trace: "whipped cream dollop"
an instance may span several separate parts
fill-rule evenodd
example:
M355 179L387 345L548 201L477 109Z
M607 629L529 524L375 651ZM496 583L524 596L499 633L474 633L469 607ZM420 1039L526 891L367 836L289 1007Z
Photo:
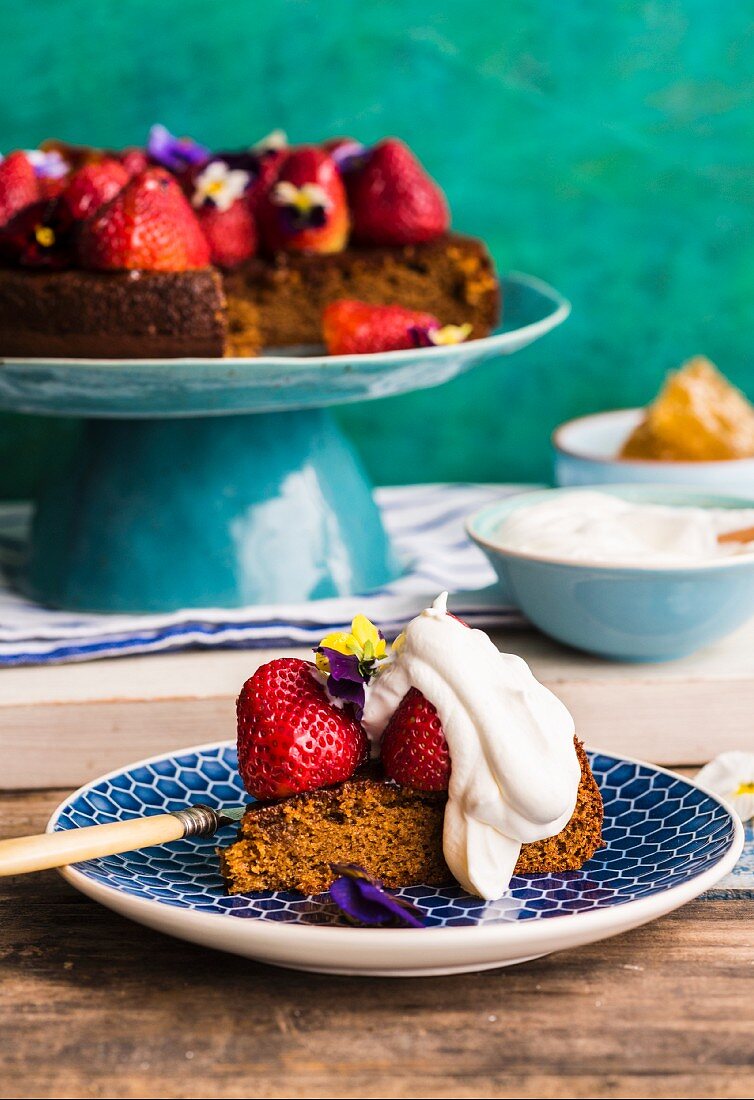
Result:
M754 552L754 542L718 543L718 535L754 526L754 509L707 508L630 502L607 493L590 489L556 494L540 503L519 507L506 517L491 536L491 541L501 549L564 561L631 566L668 566L698 564Z
M581 771L574 745L574 723L566 707L534 677L526 663L520 657L500 652L485 633L466 626L446 613L446 592L407 625L401 646L387 665L383 666L368 691L363 723L372 741L377 741L400 702L411 687L418 689L437 708L452 760L442 844L446 861L456 880L469 891L488 900L499 898L508 887L522 844L557 835L574 813Z

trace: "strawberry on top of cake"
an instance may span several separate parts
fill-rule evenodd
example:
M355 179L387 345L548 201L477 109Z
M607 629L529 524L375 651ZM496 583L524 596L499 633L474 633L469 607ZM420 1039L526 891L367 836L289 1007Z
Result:
M422 315L407 346L405 334L349 343L355 354L487 336L498 320L499 292L493 264L482 242L450 232L449 206L441 190L404 143L389 137L368 148L347 137L309 145L290 145L279 130L247 149L214 153L208 147L155 126L144 149L103 150L48 141L38 150L13 151L0 164L0 354L127 357L142 355L250 355L263 348L322 344L324 310L343 299L367 308L391 306ZM439 342L427 333L446 332Z
M388 887L457 882L471 893L491 900L503 894L513 874L577 870L601 845L602 804L588 761L565 706L535 679L524 660L498 651L487 635L447 613L445 594L412 621L388 653L384 637L361 615L354 620L351 631L328 635L316 650L316 663L284 657L261 667L245 684L237 704L239 770L247 790L256 798L241 822L238 839L220 853L221 868L230 892L276 889L320 893L337 877L334 865L355 864ZM367 737L372 741L372 761L367 765Z

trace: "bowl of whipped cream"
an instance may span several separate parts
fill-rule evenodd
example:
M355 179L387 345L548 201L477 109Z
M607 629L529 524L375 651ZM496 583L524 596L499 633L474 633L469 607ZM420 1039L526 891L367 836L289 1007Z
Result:
M561 642L607 658L637 661L669 660L688 655L735 630L754 615L754 503L744 497L732 497L698 488L634 484L540 490L523 493L487 505L467 519L467 533L487 555L507 593L535 626Z

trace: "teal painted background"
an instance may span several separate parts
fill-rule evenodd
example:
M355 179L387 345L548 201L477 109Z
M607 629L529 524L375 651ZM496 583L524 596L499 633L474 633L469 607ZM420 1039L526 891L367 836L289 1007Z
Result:
M487 238L501 267L527 270L553 282L573 300L573 318L557 333L514 358L493 363L436 391L354 407L339 413L377 480L544 478L549 472L548 434L557 421L582 412L644 402L653 395L665 371L693 352L705 352L754 395L754 65L754 4L749 0L508 0L503 4L447 0L441 5L408 0L396 5L369 0L233 0L219 5L200 0L37 0L27 5L2 0L1 51L5 92L0 110L0 148L31 144L49 135L102 144L140 142L153 119L219 147L245 143L280 125L297 141L346 132L367 141L395 132L412 144L449 194L457 228ZM66 440L61 426L0 421L0 492L23 491Z

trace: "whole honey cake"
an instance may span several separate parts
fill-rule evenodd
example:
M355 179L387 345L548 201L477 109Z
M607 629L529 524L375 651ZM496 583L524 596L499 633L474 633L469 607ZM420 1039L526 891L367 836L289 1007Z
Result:
M484 337L496 326L500 312L500 290L491 257L482 241L452 232L446 198L405 144L390 137L367 149L349 138L294 147L278 131L250 149L218 153L154 126L145 149L104 150L47 141L39 149L15 151L0 161L0 356L101 357L113 358L253 356L263 348L310 348L325 343L332 354L396 350ZM322 320L327 307L342 301L395 312L367 318L367 335L344 319L330 322L340 330L326 340Z

